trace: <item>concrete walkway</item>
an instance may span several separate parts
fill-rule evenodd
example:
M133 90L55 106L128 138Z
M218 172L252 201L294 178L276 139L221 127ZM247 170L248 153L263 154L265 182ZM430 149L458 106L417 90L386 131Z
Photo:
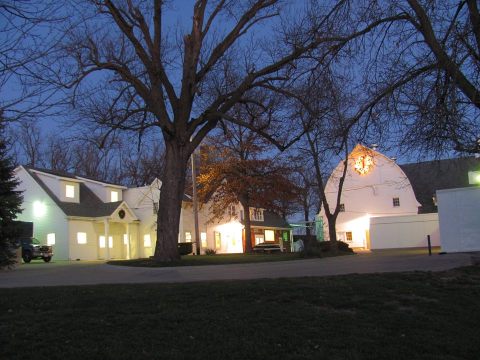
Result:
M99 261L82 262L52 261L51 263L35 262L19 265L16 270L0 271L0 287L18 287L105 284L136 283L173 283L218 280L230 280L289 277L322 276L356 273L395 272L418 270L423 271L439 271L472 264L472 254L462 253L429 256L423 251L384 251L372 253L362 253L351 256L344 256L331 258L246 264L241 264L206 266L193 266L162 268L147 268L129 267L108 265Z

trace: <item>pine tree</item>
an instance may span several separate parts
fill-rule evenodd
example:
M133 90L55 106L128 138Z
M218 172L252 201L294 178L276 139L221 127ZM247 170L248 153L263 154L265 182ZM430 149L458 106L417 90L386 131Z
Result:
M8 156L6 142L3 130L4 126L0 113L0 268L12 266L15 262L15 240L18 230L14 220L19 212L21 212L22 196L20 192L15 190L18 183L14 176L14 166L10 157Z

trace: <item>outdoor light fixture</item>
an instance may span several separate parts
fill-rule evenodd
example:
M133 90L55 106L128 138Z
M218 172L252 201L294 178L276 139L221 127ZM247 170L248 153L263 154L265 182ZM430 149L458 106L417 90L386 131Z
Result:
M43 217L46 213L46 206L43 202L39 201L35 201L33 204L33 215L36 217Z

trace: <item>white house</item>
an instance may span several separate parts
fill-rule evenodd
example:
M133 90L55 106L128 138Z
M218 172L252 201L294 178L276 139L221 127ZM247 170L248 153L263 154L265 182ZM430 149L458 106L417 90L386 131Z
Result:
M54 246L55 258L69 260L123 259L147 257L153 255L156 242L156 222L158 209L161 205L160 196L161 181L156 179L150 185L134 188L129 188L60 172L19 166L14 172L19 182L18 190L23 192L23 211L18 217L19 221L33 222L34 236L41 241ZM243 251L244 243L244 226L241 206L237 205L226 209L226 216L221 220L209 221L208 205L201 207L199 213L199 228L201 251L213 249L220 253L238 253ZM288 247L290 227L279 215L260 209L252 209L252 230L256 236L251 240L255 243L266 241L276 242ZM191 198L185 195L183 200L178 238L179 242L193 242L195 238L194 218Z
M53 245L56 259L77 259L88 260L112 258L127 258L138 257L144 249L138 242L139 218L123 198L125 187L46 170L41 170L20 166L15 170L15 174L19 181L18 190L23 191L23 212L18 216L18 220L34 222L34 236L43 242Z
M337 237L356 248L377 249L419 247L427 247L427 236L430 235L432 246L440 246L440 234L436 194L437 190L469 186L468 175L469 171L480 169L480 159L472 157L429 161L402 165L375 150L358 144L349 155L345 181L340 203L341 210L337 220ZM326 185L326 197L330 205L335 206L338 190L339 179L343 168L343 162L340 162L333 172ZM326 225L327 220L322 209L320 213Z

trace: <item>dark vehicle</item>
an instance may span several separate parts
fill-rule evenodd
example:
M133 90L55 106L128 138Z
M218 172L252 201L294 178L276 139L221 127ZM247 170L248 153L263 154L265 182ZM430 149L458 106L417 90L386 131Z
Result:
M263 242L265 243L260 243L253 247L253 251L256 252L266 253L281 252L282 250L279 244L275 243L269 243Z
M20 238L19 241L19 245L21 246L22 250L21 254L24 262L26 263L30 263L32 259L36 259L41 258L46 262L50 262L53 255L53 250L52 246L45 245L41 245L39 241L35 238Z

